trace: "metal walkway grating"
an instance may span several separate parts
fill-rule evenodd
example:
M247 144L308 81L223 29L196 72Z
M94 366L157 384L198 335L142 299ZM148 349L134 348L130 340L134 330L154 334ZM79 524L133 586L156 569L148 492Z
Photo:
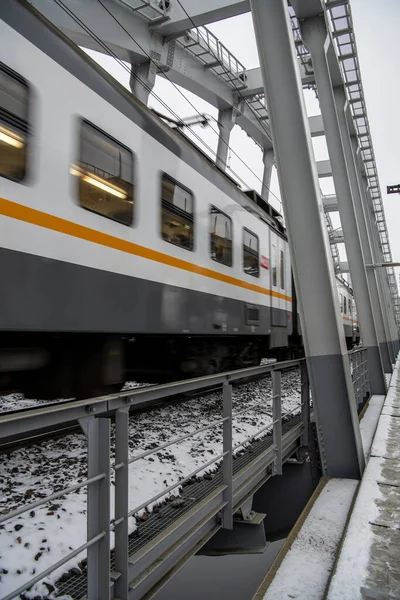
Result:
M138 529L129 536L129 552L130 556L138 551L186 512L202 500L222 483L222 469L218 468L217 472L209 479L203 479L187 485L183 489L181 497L183 501L178 507L173 506L173 502L169 502L157 512L153 512L146 521L138 523ZM57 585L58 595L68 594L75 600L85 598L87 590L87 580L84 563L81 574L71 574L68 578L64 576L64 581L60 581ZM240 471L266 450L272 446L273 439L272 435L268 435L263 439L255 442L233 461L233 475ZM287 433L301 422L301 416L297 415L282 424L282 434ZM111 551L111 571L114 567L114 553Z

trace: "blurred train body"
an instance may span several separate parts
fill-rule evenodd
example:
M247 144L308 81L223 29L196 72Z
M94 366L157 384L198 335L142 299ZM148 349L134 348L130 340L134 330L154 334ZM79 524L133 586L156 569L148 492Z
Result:
M127 377L150 381L162 381L259 364L261 357L274 356L280 359L301 354L301 336L285 229L278 213L253 192L245 193L196 148L172 130L70 42L24 1L6 0L0 4L0 287L0 391L16 388L36 397L85 395L117 390ZM356 340L355 311L351 288L338 281L346 337L349 348Z

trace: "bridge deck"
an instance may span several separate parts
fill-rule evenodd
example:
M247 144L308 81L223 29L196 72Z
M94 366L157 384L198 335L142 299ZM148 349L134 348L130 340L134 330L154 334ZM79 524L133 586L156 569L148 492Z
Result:
M400 598L400 374L400 359L398 359L391 380L389 389L382 410L371 450L369 461L363 477L339 557L336 569L327 593L327 600L354 598L378 600Z
M270 571L255 595L254 600L283 600L289 597L304 598L308 600L381 600L400 599L400 382L400 359L398 359L391 379L387 396L372 396L360 425L365 455L368 462L361 483L355 480L323 479L287 540Z

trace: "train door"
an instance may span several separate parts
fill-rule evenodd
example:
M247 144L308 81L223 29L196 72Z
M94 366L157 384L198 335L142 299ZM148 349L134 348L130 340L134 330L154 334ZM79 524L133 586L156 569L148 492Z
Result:
M279 254L279 237L271 231L270 240L271 271L270 273L271 295L271 325L275 326L279 325L279 314L280 310L279 301L279 262L278 258Z

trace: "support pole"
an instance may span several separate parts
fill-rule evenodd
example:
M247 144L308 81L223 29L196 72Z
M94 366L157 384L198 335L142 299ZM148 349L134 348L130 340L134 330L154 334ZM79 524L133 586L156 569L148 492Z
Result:
M364 344L368 350L369 370L371 381L371 390L373 394L386 394L386 386L371 303L370 294L356 216L352 199L352 192L349 181L331 81L327 57L327 52L331 41L329 40L324 16L317 16L305 20L301 22L302 39L310 50L312 59L321 111L340 215L354 292L363 338Z
M309 443L309 439L308 432L309 434L310 411L310 387L307 366L306 362L303 360L300 365L301 379L301 411L303 427L303 431L301 439L301 445L307 448Z
M219 137L218 142L216 160L216 165L223 170L226 170L228 157L230 134L235 122L235 112L233 108L229 109L219 111L218 116Z
M268 202L270 187L271 177L272 173L272 169L274 162L274 153L273 148L263 149L263 159L264 167L263 174L261 195L264 200Z
M114 597L120 600L128 600L128 579L129 563L128 542L129 482L129 407L119 409L116 413L115 422L115 532L115 571L119 574L114 585Z
M226 487L224 491L224 498L225 506L222 511L222 528L232 530L233 528L233 483L232 479L233 475L232 435L232 385L228 382L223 383L223 418L225 419L223 425L223 450L224 454L223 461L223 482Z
M340 133L349 180L353 202L355 217L357 222L362 252L366 264L373 264L372 241L368 235L367 224L368 215L364 213L363 200L361 194L349 131L346 119L347 100L343 86L338 86L334 88L334 96L337 112L337 116ZM376 270L366 269L366 276L370 293L371 305L372 310L376 327L376 333L380 351L384 373L391 373L391 367L388 340L386 333L384 319L380 299Z
M87 536L88 540L104 532L105 536L97 543L89 547L87 553L87 596L89 600L110 600L110 420L102 418L88 418L87 423L88 453L88 479L104 473L104 478L88 486L87 499Z
M364 468L364 458L344 334L337 296L336 283L324 221L324 214L307 115L305 109L300 76L286 1L250 0L263 81L272 130L273 142L296 289L302 321L303 336L322 458L324 475L359 479ZM321 336L321 323L325 332Z
M274 475L282 475L282 421L281 398L281 371L274 370L271 374L272 379L273 399L273 434L274 456L275 456L273 470Z
M144 63L131 65L130 87L132 92L143 104L147 105L149 96L155 84L156 72L154 65L150 61Z

